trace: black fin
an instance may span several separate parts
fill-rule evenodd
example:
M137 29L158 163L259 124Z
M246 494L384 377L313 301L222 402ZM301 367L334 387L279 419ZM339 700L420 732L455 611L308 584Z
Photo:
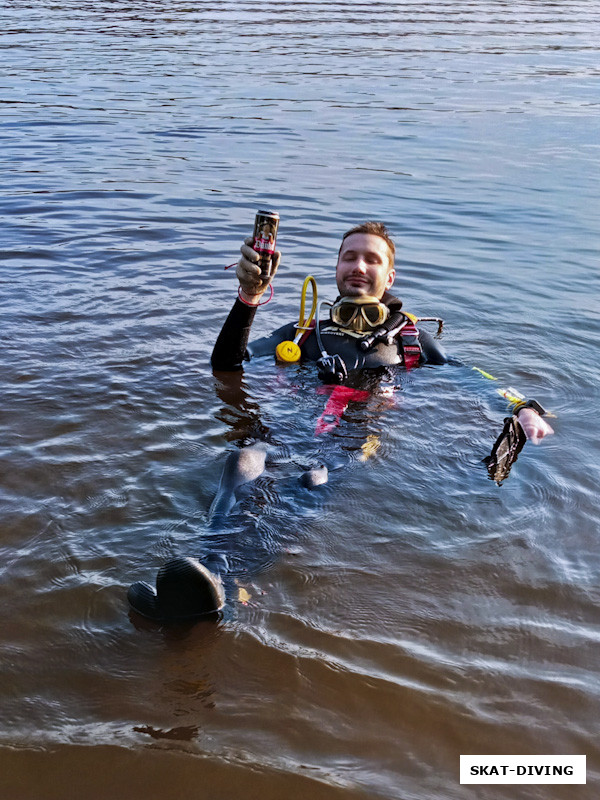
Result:
M515 415L504 419L504 427L500 435L494 444L490 455L484 459L490 477L499 485L508 477L511 467L516 461L526 441L526 436Z

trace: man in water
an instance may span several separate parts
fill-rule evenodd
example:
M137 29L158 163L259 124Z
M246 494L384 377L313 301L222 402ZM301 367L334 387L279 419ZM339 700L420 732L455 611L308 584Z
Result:
M366 222L347 231L343 236L336 265L336 279L339 296L333 306L330 321L321 325L322 341L331 359L323 364L323 352L314 333L310 333L301 344L301 355L304 360L321 362L321 377L327 382L346 382L356 371L403 364L407 369L420 363L440 364L447 360L444 352L431 335L416 328L413 322L401 312L402 302L389 293L395 278L395 246L385 226L378 222ZM257 310L276 273L281 257L280 251L275 252L269 277L264 279L258 265L259 255L252 248L252 240L248 238L242 246L236 273L239 281L238 297L215 344L211 362L215 370L231 371L242 369L243 361L255 356L274 354L277 343L294 339L295 325L284 326L271 335L248 345L250 330ZM554 431L542 416L543 410L536 401L522 402L513 411L526 437L535 444ZM366 339L375 329L384 331L384 335L367 348L363 348Z
M320 375L326 383L334 383L345 399L364 392L351 388L365 372L398 365L409 369L420 363L444 363L448 359L433 337L417 328L413 319L401 311L402 302L389 293L395 278L394 261L395 247L384 224L367 222L348 231L344 236L338 254L335 277L340 295L331 308L330 320L319 323L300 340L300 358L319 363ZM159 622L208 615L222 609L225 598L220 576L228 571L227 558L214 552L207 566L192 558L178 558L167 563L159 570L155 588L144 582L133 583L128 592L129 603L139 614ZM238 297L218 337L212 356L214 370L231 371L241 370L243 361L255 356L273 354L278 343L295 340L296 326L288 325L249 345L249 334L257 309L277 270L282 255L277 251L274 255L270 274L265 280L258 265L259 256L252 248L252 239L247 239L240 249L242 254L237 266L239 284ZM494 473L489 473L499 482L506 476L526 437L536 444L554 431L543 418L544 409L535 401L517 403L493 451ZM220 523L236 502L236 488L260 475L265 467L266 448L261 443L229 453L217 495L212 506L211 524ZM305 474L309 488L327 480L316 470L315 475Z

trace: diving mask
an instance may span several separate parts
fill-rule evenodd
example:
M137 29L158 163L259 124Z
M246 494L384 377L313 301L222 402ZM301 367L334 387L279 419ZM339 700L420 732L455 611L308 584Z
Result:
M382 325L389 317L389 308L373 296L364 296L360 297L342 297L331 307L331 319L333 323L345 329L360 333L369 331Z

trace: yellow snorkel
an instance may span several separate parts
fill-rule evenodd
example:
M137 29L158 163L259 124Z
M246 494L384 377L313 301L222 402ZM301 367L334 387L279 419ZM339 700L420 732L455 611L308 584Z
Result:
M299 361L301 357L301 351L299 343L303 336L311 330L317 307L317 287L316 282L313 276L307 276L302 287L299 319L299 323L295 326L297 333L293 341L283 341L276 348L276 356L279 361L286 363L295 363ZM311 311L307 318L304 318L306 297L309 285L312 290L312 300Z

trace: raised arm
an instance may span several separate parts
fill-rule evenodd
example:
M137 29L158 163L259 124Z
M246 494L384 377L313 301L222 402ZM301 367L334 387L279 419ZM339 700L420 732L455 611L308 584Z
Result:
M241 257L237 265L236 274L239 282L238 296L224 324L215 344L211 358L211 365L215 371L234 371L242 369L242 362L247 359L247 348L250 331L257 309L263 295L272 282L280 262L281 254L278 250L273 255L270 274L267 279L262 278L258 264L259 256L252 248L252 238L247 238L241 248Z

